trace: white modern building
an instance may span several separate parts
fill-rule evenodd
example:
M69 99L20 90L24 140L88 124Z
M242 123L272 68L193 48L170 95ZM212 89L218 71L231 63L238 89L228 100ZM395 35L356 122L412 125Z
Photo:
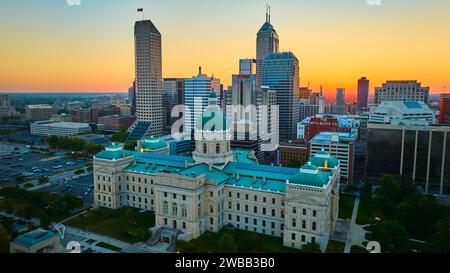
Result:
M324 152L317 153L306 165L299 169L259 165L249 151L231 149L229 140L231 136L226 116L212 100L216 96L211 96L208 108L200 117L195 132L196 143L193 157L185 157L163 154L125 151L121 146L115 145L108 147L94 157L94 186L95 202L97 206L116 209L127 206L154 211L156 218L156 228L162 227L182 231L178 238L188 241L197 238L207 231L217 232L226 226L284 238L284 246L300 248L309 242L317 242L325 250L331 233L334 229L338 215L340 164L337 159Z
M428 103L430 87L422 87L421 84L416 81L388 81L382 84L382 87L375 87L375 104L378 105L385 101L422 101Z
M309 143L310 147L310 156L312 157L325 151L334 157L338 159L340 164L341 183L351 183L353 180L354 166L355 148L355 144L357 137L356 131L353 131L349 133L337 132L321 132L314 137Z
M426 125L433 124L436 118L434 112L422 101L385 101L371 111L369 118L369 123L384 124L396 124L400 125L413 124L419 125L421 124Z
M91 132L91 127L86 123L66 122L44 121L32 123L30 127L31 135L44 136L71 136L83 134Z

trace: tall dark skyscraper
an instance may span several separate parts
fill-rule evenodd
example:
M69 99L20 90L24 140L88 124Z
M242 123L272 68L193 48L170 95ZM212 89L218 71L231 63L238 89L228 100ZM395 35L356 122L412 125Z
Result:
M369 86L369 81L366 77L362 77L362 78L358 80L357 100L357 109L360 110L367 109L368 107Z
M279 53L279 38L277 33L271 23L270 7L268 5L266 15L266 21L260 29L257 34L257 46L256 70L257 76L256 80L257 88L261 88L260 87L263 81L262 76L263 78L263 62L267 55L271 53Z
M296 56L290 52L283 53L274 53L267 55L263 63L263 86L265 86L272 90L275 90L277 95L277 104L279 107L279 137L280 141L283 141L296 139L297 131L297 124L299 121L299 68L299 62Z
M146 20L136 22L135 27L135 49L136 97L136 111L137 121L141 123L146 123L150 125L146 133L148 135L158 136L162 135L164 119L163 108L162 68L162 39L161 34L155 26L150 20Z
M439 123L445 125L450 125L450 94L441 94L440 99L440 106Z

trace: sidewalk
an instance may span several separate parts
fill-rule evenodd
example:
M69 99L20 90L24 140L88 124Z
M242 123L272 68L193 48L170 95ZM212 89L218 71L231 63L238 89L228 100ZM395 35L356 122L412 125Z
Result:
M344 253L350 253L351 249L351 247L355 245L363 247L365 247L361 244L366 240L365 237L367 231L364 230L364 226L363 226L356 224L356 220L360 201L359 195L355 200L350 226L350 230L348 231L347 240L347 241L345 245Z

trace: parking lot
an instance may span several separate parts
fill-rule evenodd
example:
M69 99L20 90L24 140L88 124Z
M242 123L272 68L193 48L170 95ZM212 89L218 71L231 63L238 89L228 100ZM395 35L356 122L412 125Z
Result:
M86 207L89 207L93 205L93 175L91 174L83 176L79 178L72 179L73 175L72 173L71 175L59 176L52 178L52 185L39 191L55 193L58 194L72 194L82 198Z
M0 186L5 186L14 185L16 177L21 177L32 180L44 176L49 176L54 174L67 172L73 170L86 167L86 162L82 160L74 160L69 158L57 157L49 158L48 156L34 152L28 152L24 154L14 154L16 153L3 154L0 158Z

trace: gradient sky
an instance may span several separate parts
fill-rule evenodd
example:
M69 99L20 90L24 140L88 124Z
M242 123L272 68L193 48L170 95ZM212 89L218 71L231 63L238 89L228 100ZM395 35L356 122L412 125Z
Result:
M136 13L136 8L144 7L146 18L151 19L163 35L163 77L190 77L197 73L197 68L200 64L204 71L221 79L226 87L231 81L231 74L238 72L238 59L256 56L256 33L264 22L266 1L256 0L81 0L81 6L68 6L65 0L0 0L0 91L126 91L134 77L133 24L142 17ZM450 87L450 0L382 0L382 6L369 6L365 0L277 0L271 2L273 23L280 37L280 49L293 51L300 60L301 86L310 83L315 91L322 83L326 91L334 93L336 88L344 87L350 95L355 92L357 79L366 75L371 81L371 89L390 79L415 79L432 88L432 93L441 93L444 85Z

